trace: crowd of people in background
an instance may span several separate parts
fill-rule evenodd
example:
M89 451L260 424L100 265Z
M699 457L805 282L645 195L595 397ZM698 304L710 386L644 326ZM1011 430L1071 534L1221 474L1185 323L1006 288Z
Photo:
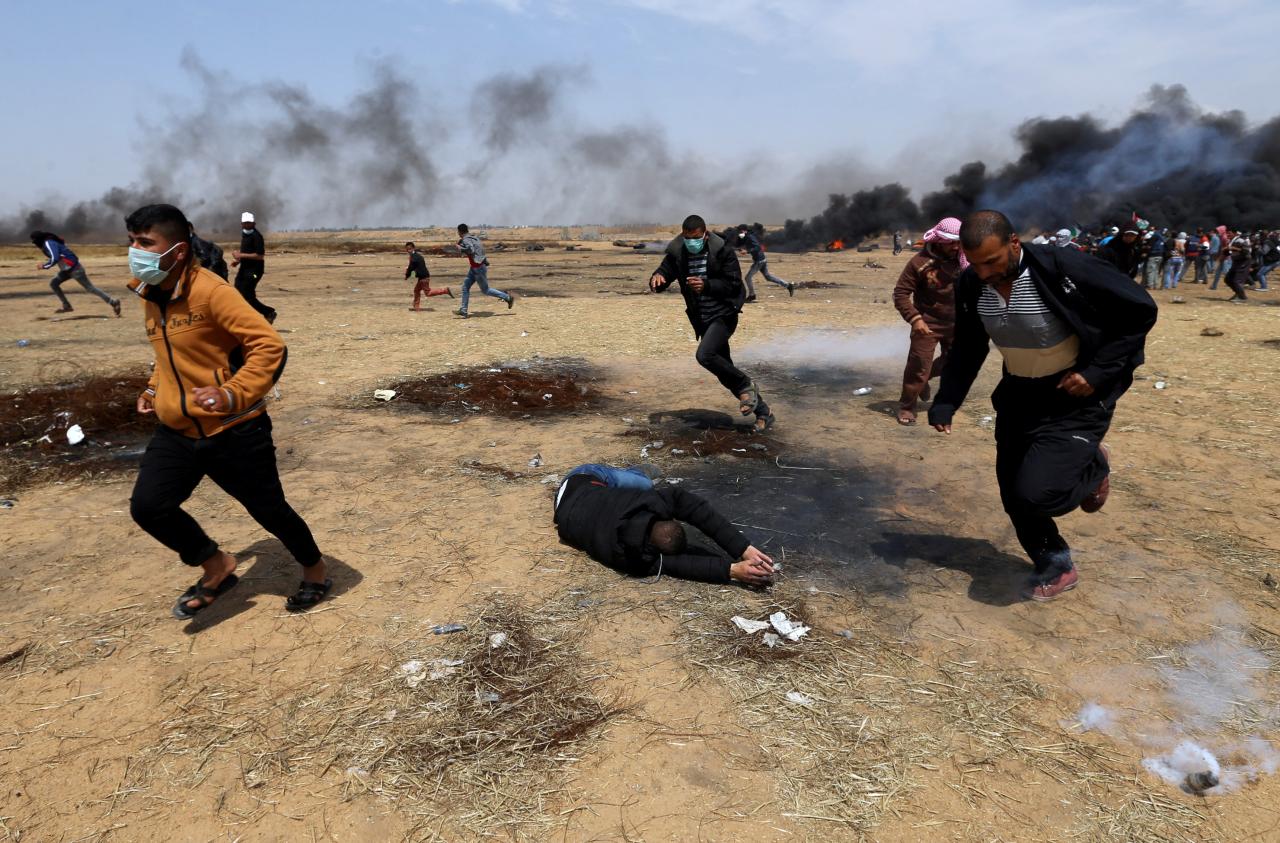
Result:
M1155 227L1136 216L1123 226L1104 227L1095 232L1067 228L1041 233L1031 242L1080 250L1106 260L1149 289L1176 290L1182 282L1207 285L1211 291L1224 282L1232 291L1231 302L1246 302L1248 290L1269 292L1268 276L1280 263L1280 230L1234 230L1223 224L1210 229L1197 228L1192 232Z

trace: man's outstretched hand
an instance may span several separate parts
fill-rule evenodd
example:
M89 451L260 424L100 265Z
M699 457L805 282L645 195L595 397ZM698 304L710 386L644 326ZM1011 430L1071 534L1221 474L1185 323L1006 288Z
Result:
M749 546L742 556L740 560L732 564L730 568L730 575L733 580L754 585L765 585L771 583L773 578L773 560L753 546Z
M649 287L651 292L657 292L658 288L666 284L666 279L661 273L654 273L649 282Z

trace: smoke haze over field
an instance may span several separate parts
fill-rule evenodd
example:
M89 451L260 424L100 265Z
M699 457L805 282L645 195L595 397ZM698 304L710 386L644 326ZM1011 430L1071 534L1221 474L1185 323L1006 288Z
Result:
M119 236L122 216L143 203L166 200L181 205L204 232L234 230L240 210L253 209L267 228L330 227L472 223L610 224L677 219L694 210L714 220L776 219L827 200L827 209L807 220L794 219L768 237L771 246L805 248L840 238L849 244L894 227L917 231L941 217L984 207L1001 208L1023 229L1118 221L1135 211L1161 226L1280 224L1280 118L1250 129L1242 112L1205 113L1180 86L1152 87L1143 105L1114 128L1089 115L1029 119L1013 132L1020 151L1008 164L966 163L918 201L896 180L869 187L882 176L850 154L782 167L767 158L720 158L711 150L675 149L659 127L637 122L601 127L580 125L571 102L592 85L585 66L541 65L525 73L500 73L458 90L437 90L410 80L386 62L373 65L368 82L344 103L326 103L302 86L283 81L247 82L210 68L188 49L181 66L197 92L143 129L141 178L93 198L67 203L40 200L0 215L0 239L20 242L31 228L51 229L71 238Z
M808 247L838 239L854 243L871 234L899 227L920 230L947 216L962 216L981 207L1004 210L1018 227L1044 229L1123 222L1134 212L1160 226L1207 227L1221 223L1243 227L1280 225L1280 117L1250 129L1242 112L1205 113L1191 100L1183 86L1153 86L1144 104L1118 126L1109 129L1092 115L1026 120L1014 133L1021 151L1015 160L996 169L979 160L963 165L917 205L900 184L888 184L847 194L833 194L825 211L807 221L791 220L770 239L776 245Z

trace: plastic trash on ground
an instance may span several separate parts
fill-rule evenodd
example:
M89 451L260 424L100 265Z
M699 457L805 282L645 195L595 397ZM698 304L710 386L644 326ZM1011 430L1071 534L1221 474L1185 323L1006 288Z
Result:
M395 390L387 389L379 389L374 391L373 396L376 400L383 401L389 401L396 397L397 393Z
M780 636L784 637L791 641L797 641L806 635L810 628L791 621L784 612L780 611L770 615L769 622Z
M748 634L752 634L768 628L770 624L765 621L750 620L739 616L734 616L731 620L739 629Z
M66 436L69 444L74 445L80 444L86 437L80 425L74 424L67 429Z

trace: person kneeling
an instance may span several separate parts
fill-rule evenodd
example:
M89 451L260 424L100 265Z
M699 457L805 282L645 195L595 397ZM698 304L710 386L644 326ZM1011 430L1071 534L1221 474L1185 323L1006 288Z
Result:
M652 478L657 472L651 465L621 469L599 464L588 464L572 469L556 493L553 517L561 542L582 551L604 565L629 576L642 577L665 574L686 579L719 583L735 581L753 585L767 585L773 581L774 561L755 547L703 498L673 486L655 489ZM730 558L689 548L683 522L690 524L714 541Z

